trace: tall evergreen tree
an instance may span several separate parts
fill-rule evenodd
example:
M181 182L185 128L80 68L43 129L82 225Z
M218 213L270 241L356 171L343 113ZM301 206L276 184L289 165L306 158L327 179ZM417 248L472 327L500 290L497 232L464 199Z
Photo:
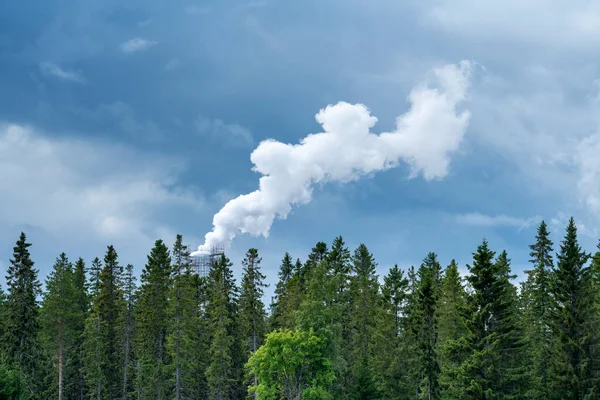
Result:
M136 308L136 353L141 364L140 376L138 376L142 397L160 400L166 397L168 389L166 338L169 321L167 317L168 295L170 286L171 260L169 250L162 240L157 240L151 252L148 256L148 260L142 272L140 286Z
M377 336L374 341L376 350L375 361L375 369L382 398L387 399L397 398L402 391L401 386L404 380L405 364L400 353L400 347L402 331L402 321L408 288L408 281L403 272L395 264L384 278L381 290L381 305L377 320Z
M242 331L242 340L246 343L247 359L256 352L263 342L267 331L265 306L262 300L263 294L263 289L267 285L263 282L266 277L262 274L260 266L261 259L258 254L258 249L252 248L247 251L245 258L242 262L243 268L243 272L239 307ZM252 383L257 386L257 375L252 376ZM256 392L253 397L257 399Z
M497 363L493 376L497 390L498 396L504 399L520 399L530 386L530 380L526 370L530 366L526 364L526 344L525 331L522 326L522 318L520 314L517 289L510 281L517 276L511 274L510 261L505 250L496 258L495 267L497 274L496 290L497 294L496 299L491 308L494 319L489 325L496 336L496 356Z
M49 360L51 360L49 371L49 378L46 382L45 392L47 396L61 400L65 398L65 376L67 375L65 366L69 360L80 355L71 352L78 339L75 325L77 321L78 314L73 267L65 253L61 253L57 258L52 270L46 280L46 290L44 295L40 317L41 327L41 339ZM75 377L77 374L68 374Z
M378 397L377 389L373 373L373 341L377 320L379 301L378 295L379 287L376 272L376 264L374 258L365 245L361 244L354 252L352 268L354 274L352 281L352 305L350 317L350 322L352 342L352 350L350 354L350 362L352 367L353 385L353 397L363 399L374 399Z
M329 275L329 266L327 261L322 261L317 265L313 267L310 280L307 284L302 302L296 314L296 326L301 331L318 337L322 342L322 349L321 356L329 361L338 378L345 382L345 364L341 352L341 329L337 311L332 301L334 290L333 278ZM327 395L332 395L336 398L345 398L346 392L343 387L323 387Z
M171 361L172 391L171 397L176 400L202 398L207 398L208 394L206 390L206 378L202 372L206 366L207 354L207 325L201 310L204 300L200 296L204 296L205 288L197 275L192 274L189 262L189 250L183 243L182 235L177 235L172 252L171 285L169 297L169 317L170 321L167 339L169 356Z
M102 269L99 273L97 295L93 298L92 307L86 325L84 346L86 355L85 374L89 389L93 397L99 399L117 399L123 396L122 390L123 348L123 321L122 314L125 307L125 301L123 291L123 269L118 260L118 254L112 245L107 247Z
M467 295L456 263L453 259L446 269L443 277L438 310L439 320L438 327L438 349L441 366L440 383L441 391L440 398L447 400L460 399L463 392L459 377L460 366L465 361L469 354L467 320L469 316L467 312Z
M86 385L83 373L83 360L84 356L83 351L83 347L85 323L89 310L89 299L87 289L86 265L82 258L78 258L74 266L73 277L75 310L72 327L74 338L72 353L74 356L69 358L67 364L67 383L66 387L69 399L82 400L85 398L86 390Z
M278 277L279 279L277 283L271 305L271 320L270 324L272 330L280 329L284 326L283 317L284 307L285 309L286 296L288 292L287 288L288 284L294 273L294 266L291 255L287 252L286 252L280 266Z
M585 346L587 338L584 326L589 315L590 303L585 288L584 276L589 255L580 247L577 236L577 228L572 217L568 224L565 236L561 244L553 280L553 294L554 304L552 320L554 354L551 367L552 373L552 397L568 400L577 400L584 399L591 390L588 364L589 360Z
M495 252L490 249L485 238L473 256L473 263L469 268L470 274L467 278L473 290L469 303L469 307L472 317L469 322L469 336L471 352L469 359L464 363L461 373L465 387L465 395L472 399L519 398L524 390L523 371L519 368L523 355L523 344L519 339L521 332L517 328L518 320L515 288L510 282L510 262L505 251L501 253L497 260L494 260Z
M235 398L236 391L239 384L239 371L236 371L236 365L234 352L236 347L236 339L237 293L231 269L232 264L227 256L223 255L213 263L209 276L209 297L207 307L207 313L211 323L210 354L210 362L206 372L210 400L226 400Z
M531 375L531 386L528 391L531 396L535 398L545 399L549 398L549 388L548 375L551 358L551 314L553 301L552 294L553 259L552 255L553 249L553 243L548 232L546 223L542 221L537 229L536 242L530 246L530 262L533 266L532 270L527 270L527 280L523 283L522 294L522 299L524 303L525 322L529 342L530 356L532 362Z
M588 310L589 316L584 327L587 337L585 349L589 358L588 368L589 374L589 387L591 388L587 394L590 399L600 398L600 241L597 246L597 250L593 255L591 264L586 275L586 294L589 298L590 306Z
M437 312L440 282L440 276L441 268L435 253L429 253L418 270L419 280L417 294L417 301L418 317L414 328L416 332L421 369L420 374L422 377L420 385L420 397L426 399L436 399L440 398L439 381L440 367L437 352L438 330L438 316Z
M40 378L38 361L41 355L38 339L39 323L39 307L37 298L41 291L41 286L37 277L38 271L34 267L34 263L31 259L29 249L31 245L27 240L26 235L22 232L13 249L13 257L8 268L6 279L8 294L4 307L5 333L3 340L7 357L10 363L14 364L26 383L27 390L31 393L32 397L39 397L39 392L36 387Z
M123 383L123 400L130 398L130 393L134 392L133 382L132 378L136 369L134 364L133 349L133 342L135 330L135 318L134 314L136 302L136 290L135 277L133 273L134 268L132 264L128 264L125 269L124 284L124 289L125 308L123 312L123 338L124 342Z
M89 393L93 394L93 398L97 400L101 400L103 383L102 370L102 362L101 317L98 306L100 287L100 274L102 270L102 261L97 257L92 261L90 269L90 279L87 290L91 302L91 306L87 317L85 323L83 338L83 357L82 369L85 382L89 389Z

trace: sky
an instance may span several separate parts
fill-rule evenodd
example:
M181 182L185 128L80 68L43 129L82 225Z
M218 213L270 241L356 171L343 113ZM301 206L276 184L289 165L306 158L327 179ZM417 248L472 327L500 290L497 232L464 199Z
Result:
M172 244L178 232L193 249L202 244L213 227L213 217L232 199L261 190L253 208L238 205L224 210L243 211L239 225L226 218L219 220L236 234L227 250L239 280L243 255L249 247L259 248L271 295L284 252L303 260L318 240L329 243L340 234L352 250L363 242L373 252L381 276L393 265L417 267L430 250L437 253L443 266L456 259L463 273L484 236L495 251L507 250L519 281L528 265L528 254L539 220L547 220L557 248L570 215L575 217L583 246L590 252L596 248L600 218L600 85L597 56L600 46L600 7L588 1L444 0L410 1L370 0L280 2L228 0L213 2L140 0L0 2L0 280L1 284L20 231L26 232L42 281L61 251L72 259L102 257L108 244L114 244L122 264L132 263L139 274L156 239ZM331 151L301 141L310 134ZM246 225L248 215L263 218L259 227ZM385 136L396 138L394 151L387 151Z

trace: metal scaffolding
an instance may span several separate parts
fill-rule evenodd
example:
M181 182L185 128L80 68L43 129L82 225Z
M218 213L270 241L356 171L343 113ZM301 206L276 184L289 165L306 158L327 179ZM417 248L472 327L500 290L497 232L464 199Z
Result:
M196 256L190 256L189 263L193 271L201 277L207 277L214 262L218 261L218 260L224 253L224 246L212 246L209 254Z

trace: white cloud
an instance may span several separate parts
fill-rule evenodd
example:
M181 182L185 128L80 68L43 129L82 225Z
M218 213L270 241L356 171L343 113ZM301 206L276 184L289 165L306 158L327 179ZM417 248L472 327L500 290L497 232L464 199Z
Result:
M437 0L432 3L423 3L424 11L424 22L454 32L485 38L492 37L499 40L510 40L550 46L560 46L566 49L579 49L600 45L600 5L586 0L559 1L537 0L522 1L516 0L493 0L473 2L466 0Z
M144 246L166 227L156 219L156 213L168 207L184 207L196 213L204 202L190 192L175 186L176 178L183 165L173 160L153 154L145 155L126 148L83 141L50 139L30 128L17 125L0 126L0 226L14 226L31 225L57 237L88 237L104 244L117 239L130 245L140 244Z
M421 174L426 180L441 179L448 173L451 154L458 149L469 122L470 113L456 109L465 100L472 64L466 60L457 65L449 65L433 70L432 85L422 84L413 89L408 96L411 106L410 110L396 119L396 130L378 135L369 131L378 121L363 104L354 105L343 102L328 106L316 115L316 119L322 126L323 132L306 136L299 144L293 145L271 140L262 141L250 156L255 171L260 173L259 189L231 200L213 217L213 231L206 234L205 243L200 249L210 249L212 245L227 245L240 232L267 237L275 216L286 218L294 204L304 204L311 201L313 184L336 181L348 182L373 173L395 167L403 161L411 167L411 178Z
M66 70L60 67L54 63L47 61L40 64L40 70L46 75L52 76L58 78L62 80L81 84L85 83L85 79L79 72Z
M541 217L538 216L525 218L521 218L504 215L500 215L492 216L474 212L472 213L460 214L455 216L456 222L467 225L484 227L507 226L515 227L519 230L525 229L541 222Z
M120 46L121 51L128 54L146 50L156 45L159 42L142 38L134 38L124 42Z
M254 142L252 134L250 130L241 125L233 123L226 123L220 119L211 119L203 116L199 116L194 123L195 126L199 133L212 135L218 139L226 141L234 145L251 146Z

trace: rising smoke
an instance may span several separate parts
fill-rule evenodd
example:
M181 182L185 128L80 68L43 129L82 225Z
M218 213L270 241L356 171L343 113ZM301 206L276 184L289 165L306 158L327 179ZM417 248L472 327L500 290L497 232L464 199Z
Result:
M293 206L310 202L313 184L335 181L346 182L356 180L365 175L395 167L402 161L411 167L411 179L421 174L427 180L440 179L446 176L450 161L450 155L457 150L468 125L470 113L456 109L465 99L473 63L462 60L458 65L449 65L433 70L430 81L414 88L407 97L412 106L405 114L397 117L395 131L378 134L369 132L377 120L364 105L341 102L328 106L316 115L316 121L322 125L323 132L306 136L299 144L285 144L271 139L261 142L250 157L254 165L253 170L261 174L259 189L231 200L213 217L213 230L205 235L205 242L193 255L206 254L214 246L228 246L238 233L267 236L275 218L285 219Z

